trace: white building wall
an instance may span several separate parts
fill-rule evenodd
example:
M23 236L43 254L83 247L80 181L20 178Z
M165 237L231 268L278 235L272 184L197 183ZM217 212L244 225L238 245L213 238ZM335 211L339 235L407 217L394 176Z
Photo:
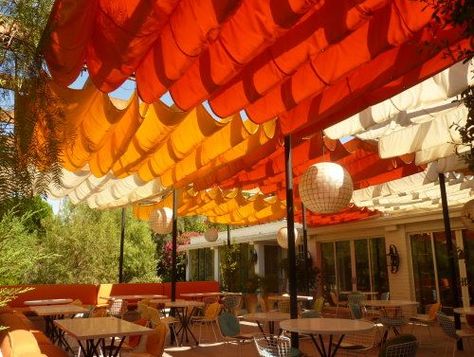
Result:
M264 276L265 270L265 255L264 244L260 243L259 244L255 243L254 246L253 246L257 254L257 261L255 265L255 274L259 275L260 276Z

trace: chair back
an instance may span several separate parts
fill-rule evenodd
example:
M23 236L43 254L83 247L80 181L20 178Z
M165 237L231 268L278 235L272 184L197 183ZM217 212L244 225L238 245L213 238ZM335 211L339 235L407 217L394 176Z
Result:
M204 318L208 320L215 320L221 311L222 305L217 302L214 302L207 307L204 313Z
M349 307L352 319L361 319L363 316L363 312L362 307L360 304L352 303L348 303L348 307Z
M320 297L316 299L315 300L313 304L313 309L314 309L316 313L321 313L324 306L324 297Z
M331 291L330 294L331 300L333 301L331 301L333 305L337 305L339 304L339 300L337 294L333 291Z
M348 295L348 303L351 304L362 304L365 300L365 295L359 292L353 292Z
M222 312L218 317L218 322L221 332L224 337L233 337L239 334L240 334L240 324L237 318L232 314L226 311Z
M217 296L206 296L202 298L202 301L206 306L219 301L219 297Z
M167 326L164 324L160 324L156 326L156 327L153 333L147 336L146 347L146 352L155 357L161 357L163 354L165 346L167 331Z
M438 302L433 304L432 304L428 312L428 318L433 321L436 320L436 315L439 310L440 312L441 306L442 305Z
M380 299L383 300L389 300L390 298L390 292L383 292L381 295Z
M260 357L285 357L290 356L291 348L291 343L289 338L285 336L263 335L254 336L254 341Z
M290 311L290 301L288 300L278 300L278 311L284 313L289 313Z
M440 311L436 313L436 316L441 328L445 334L452 338L457 339L457 337L455 325L454 321L449 318L446 314Z
M241 300L241 296L237 295L227 295L229 296L225 296L222 300L222 303L224 307L225 311L229 312L234 313L236 309L240 306Z
M379 354L379 357L415 357L418 346L418 341L414 335L405 334L397 336L386 341Z
M155 308L147 306L147 315L148 319L153 327L155 327L159 325L161 321L161 314L159 310Z
M123 317L124 314L127 310L128 304L126 300L118 299L114 299L110 301L108 311L109 315L119 317Z
M258 295L257 298L258 304L260 307L262 312L267 312L269 311L267 303L264 298L260 295Z

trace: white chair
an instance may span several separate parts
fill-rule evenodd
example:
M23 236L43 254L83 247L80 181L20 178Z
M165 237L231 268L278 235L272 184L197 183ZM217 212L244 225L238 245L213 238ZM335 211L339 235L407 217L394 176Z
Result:
M442 312L437 312L437 319L440 325L443 332L449 337L453 340L452 356L455 356L457 342L464 338L470 338L474 337L474 330L456 330L454 320ZM445 355L447 354L448 344L446 344Z

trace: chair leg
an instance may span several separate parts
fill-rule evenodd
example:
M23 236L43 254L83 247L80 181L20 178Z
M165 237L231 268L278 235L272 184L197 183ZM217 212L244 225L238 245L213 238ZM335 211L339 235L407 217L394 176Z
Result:
M201 321L199 324L199 334L198 343L200 346L201 342L202 328L203 323Z
M214 323L212 320L210 323L210 326L212 330L215 340L216 343L218 341L216 333L214 327Z

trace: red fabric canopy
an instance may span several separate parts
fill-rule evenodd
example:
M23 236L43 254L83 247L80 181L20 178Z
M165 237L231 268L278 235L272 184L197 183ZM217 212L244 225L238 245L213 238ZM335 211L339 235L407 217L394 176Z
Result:
M131 75L135 73L139 94L144 101L153 102L169 90L178 108L188 110L207 99L217 115L227 116L244 109L253 121L260 123L279 116L283 134L308 128L323 127L400 91L449 66L457 59L445 55L444 46L460 43L460 32L445 27L433 37L430 9L423 3L411 0L377 0L355 1L292 0L285 1L263 0L204 0L199 2L188 0L160 0L151 2L136 0L56 0L50 23L50 43L45 48L46 59L53 78L66 85L75 80L85 63L95 84L103 92L111 92ZM426 41L438 41L439 46L425 46Z

